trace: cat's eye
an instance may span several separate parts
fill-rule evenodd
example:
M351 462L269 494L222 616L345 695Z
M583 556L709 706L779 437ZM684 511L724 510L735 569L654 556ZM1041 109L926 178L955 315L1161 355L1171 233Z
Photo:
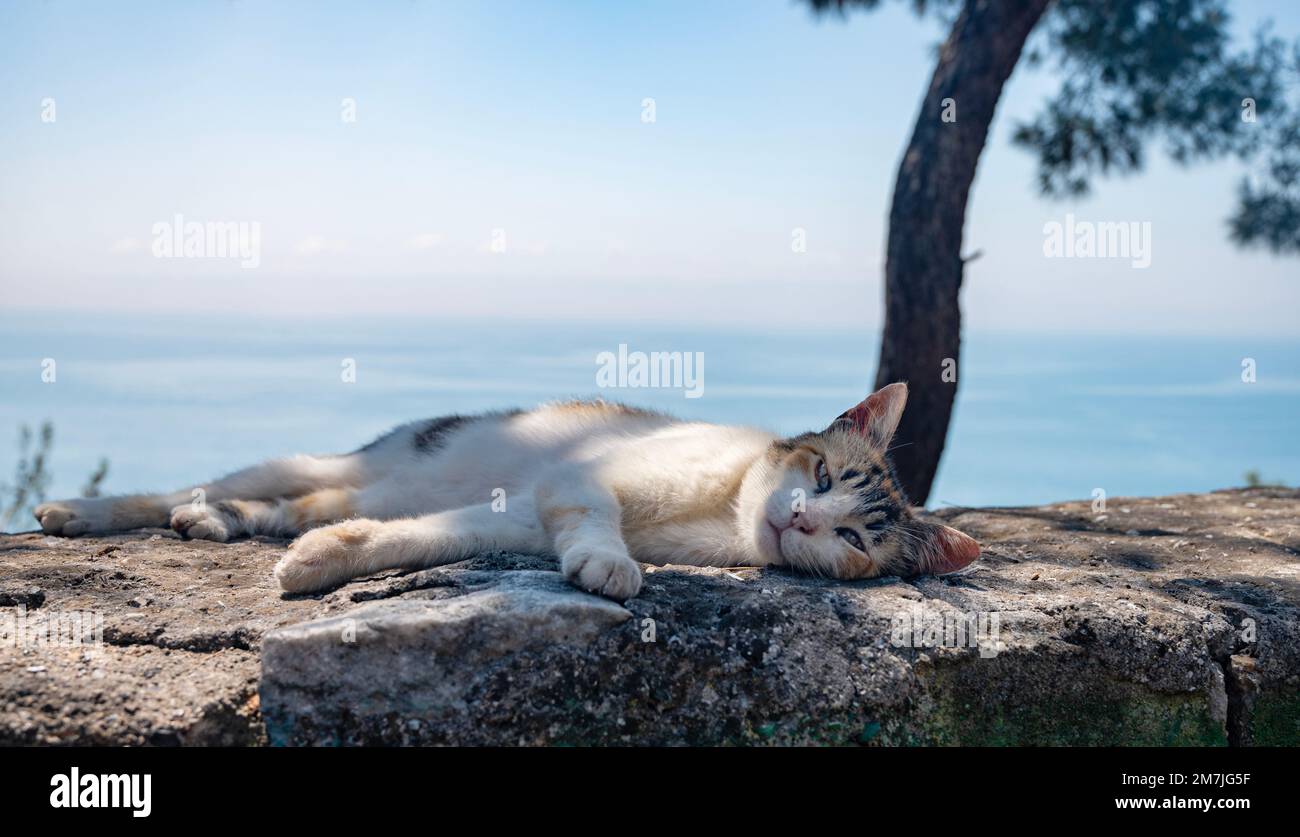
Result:
M859 551L865 551L863 542L860 536L855 530L848 528L839 528L835 530L839 536Z
M815 476L817 483L817 489L818 493L823 493L829 490L831 486L831 481L827 466L823 459L818 459L815 471Z

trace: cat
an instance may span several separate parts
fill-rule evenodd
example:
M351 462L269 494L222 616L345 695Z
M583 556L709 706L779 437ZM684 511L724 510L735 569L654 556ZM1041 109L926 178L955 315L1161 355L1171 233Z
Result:
M784 439L753 428L681 421L663 414L602 401L557 403L525 411L450 416L403 425L349 455L291 457L255 465L201 487L168 494L67 500L39 505L34 512L45 534L70 536L168 525L184 537L222 542L247 535L297 536L273 571L282 589L293 594L320 591L385 570L439 566L498 549L558 557L564 576L577 587L617 600L634 597L643 583L638 562L722 567L775 565L840 579L948 573L963 568L979 556L978 542L958 530L914 516L886 455L906 401L907 385L896 382L877 391L822 430Z

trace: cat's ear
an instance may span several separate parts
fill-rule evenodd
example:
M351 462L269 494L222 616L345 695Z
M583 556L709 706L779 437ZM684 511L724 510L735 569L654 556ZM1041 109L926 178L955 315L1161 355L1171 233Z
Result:
M941 524L917 520L915 533L920 537L912 539L917 572L922 574L941 575L961 570L977 559L980 553L980 546L975 539L954 528Z
M883 450L887 447L897 427L906 403L908 391L906 384L901 382L887 385L869 396L859 404L842 414L836 422L849 422L855 431L865 436L871 444Z

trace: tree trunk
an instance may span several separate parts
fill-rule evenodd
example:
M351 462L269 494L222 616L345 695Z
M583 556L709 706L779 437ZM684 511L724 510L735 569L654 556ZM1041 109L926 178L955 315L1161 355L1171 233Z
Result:
M900 479L915 504L927 501L944 445L959 377L960 315L958 296L963 276L962 235L969 192L1003 86L1015 67L1029 34L1051 0L967 0L940 52L940 56L897 177L890 216L885 273L885 320L876 388L898 380L909 382L909 401L896 435L892 457Z

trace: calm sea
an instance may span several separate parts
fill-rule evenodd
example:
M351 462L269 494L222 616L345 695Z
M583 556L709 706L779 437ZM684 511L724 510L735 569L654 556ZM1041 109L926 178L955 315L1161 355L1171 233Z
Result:
M296 452L347 452L403 420L597 394L708 421L751 423L787 434L820 427L865 395L873 378L875 333L796 334L678 329L646 325L393 322L306 323L270 320L27 314L0 314L0 483L12 479L20 424L55 423L50 497L74 496L102 456L112 463L105 488L113 492L176 488L270 457ZM955 419L931 505L1033 504L1088 497L1099 487L1112 497L1207 490L1242 484L1251 469L1270 482L1300 484L1300 340L1042 336L977 334L967 336ZM687 398L681 389L602 389L597 386L597 354L617 351L620 343L635 351L701 352L704 358L702 398ZM1256 382L1242 382L1242 363L1253 358ZM44 360L54 360L55 381L43 382ZM356 382L342 380L350 360Z

